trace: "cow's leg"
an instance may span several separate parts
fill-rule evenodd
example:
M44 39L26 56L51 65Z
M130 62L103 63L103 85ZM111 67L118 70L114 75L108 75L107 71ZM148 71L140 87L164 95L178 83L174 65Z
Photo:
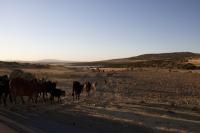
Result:
M13 97L14 97L13 93L9 92L9 97L10 103L13 103Z
M0 94L0 104L2 104L2 94Z
M54 96L51 96L50 99L52 105L54 101Z
M73 101L75 101L76 96L74 94L73 97Z
M9 95L9 98L11 103L13 103L12 97L10 93Z
M74 102L75 98L74 88L72 93L73 99Z
M61 96L59 96L59 103L62 103L61 98Z
M51 95L53 94L46 92L46 100L47 102L51 100Z
M38 95L36 95L35 102L36 105L38 102Z
M54 100L55 97L53 95L52 100L52 102L55 103Z
M45 92L45 95L47 102L49 97L48 96L48 92Z
M31 103L31 97L29 95L28 99L28 103Z
M1 105L3 101L4 104L4 93L1 92L0 95L0 103Z
M77 96L76 97L76 93L73 97L74 102L75 101Z
M28 100L29 98L28 102L29 100L29 103L33 103L34 105L35 101L34 98L31 96L29 96Z
M13 93L14 99L15 104L17 104L17 97L16 93Z
M60 98L60 102L62 105L62 100L60 96L59 100Z
M3 100L4 106L7 106L6 99L6 97L4 97Z
M60 102L60 97L58 95L58 105Z
M43 92L43 99L44 103L46 103L45 92Z
M25 103L23 96L21 96L21 100L22 104L26 104Z
M34 103L34 100L32 96L29 96L28 99L29 104L30 103Z
M43 100L45 104L48 100L47 101L48 97L47 91L44 91L43 94Z
M47 99L46 92L43 92L43 100L45 104L47 101Z
M50 102L52 105L52 94L50 97Z
M79 93L77 96L77 100L79 101L80 95Z
M34 101L35 102L33 97L31 96L30 95L30 100L34 105Z
M76 96L76 92L75 94L73 90L72 97L73 95L73 101L75 101Z
M6 102L8 94L6 92L3 97L3 100L4 106L7 106Z
M17 96L14 95L14 103L17 104Z

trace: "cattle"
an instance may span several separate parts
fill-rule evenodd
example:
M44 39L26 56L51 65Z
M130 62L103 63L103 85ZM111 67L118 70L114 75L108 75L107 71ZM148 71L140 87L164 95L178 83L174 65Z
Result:
M51 81L47 81L43 79L41 80L40 81L43 87L42 88L40 92L40 95L44 96L43 97L44 102L46 102L47 98L48 98L48 94L51 95L52 91L56 89L57 84L56 83Z
M3 96L3 101L5 107L6 105L6 101L9 94L10 101L12 102L12 99L10 93L9 83L9 79L7 75L3 75L5 76L0 76L0 104Z
M87 81L87 82L84 83L84 88L86 91L87 96L91 95L90 94L90 92L92 88L92 84L91 83Z
M85 81L84 88L86 91L87 96L90 96L91 90L94 96L95 92L96 94L96 90L97 82L92 83L87 81L86 83Z
M43 80L37 80L38 86L38 90L36 90L40 92L38 92L39 94L38 95L42 97L44 102L46 102L48 97L48 93L50 95L52 90L56 88L56 83L54 83L50 81L46 81L42 79Z
M64 93L66 92L60 89L56 89L58 88L54 89L51 91L51 96L50 100L51 98L51 103L53 103L55 97L59 98L58 99L58 103L61 103L61 99L62 95L63 97L67 94Z
M17 97L21 97L22 103L26 103L25 102L23 98L24 96L28 96L29 98L29 100L33 100L33 102L37 103L37 101L38 95L41 89L42 89L42 85L39 83L37 79L34 79L29 81L22 78L15 78L10 81L10 92L12 95L14 99L15 104L16 103L16 99Z
M57 84L54 82L50 81L46 81L45 83L46 87L46 93L52 94L50 93L55 89L56 89Z
M80 99L80 95L83 91L84 85L83 85L79 82L78 81L74 81L73 84L73 93L72 91L73 100L76 100L74 99L79 100Z
M38 96L42 96L42 97L45 102L45 98L46 86L45 82L43 80L39 80L37 81L40 86L38 89Z
M93 91L93 95L97 94L96 93L96 88L98 83L96 82L92 83L91 91L92 90Z

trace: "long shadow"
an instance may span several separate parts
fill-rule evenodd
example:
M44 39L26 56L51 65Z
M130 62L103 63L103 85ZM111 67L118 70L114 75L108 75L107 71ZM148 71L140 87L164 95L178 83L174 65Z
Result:
M96 111L96 113L98 113L102 115L107 115L113 117L124 119L132 121L135 121L143 123L145 126L146 124L146 123L159 121L162 122L162 123L156 123L156 124L158 127L161 126L163 127L163 123L165 123L165 124L169 124L164 128L169 129L176 129L178 131L184 130L185 131L192 132L196 132L198 133L200 130L196 127L200 127L200 122L195 122L191 121L184 118L183 119L179 119L173 118L175 119L169 118L168 118L166 114L166 117L162 117L158 115L156 115L137 113L133 111L120 111L106 110L105 112L105 109L95 109ZM199 117L198 117L194 120L198 121L199 119ZM147 110L146 110L147 112L149 111ZM178 117L182 118L179 116L178 116ZM185 117L187 118L189 116ZM140 107L139 109L141 109ZM171 115L173 115L172 113Z
M126 122L118 121L104 118L100 117L96 117L89 114L89 112L84 112L76 110L75 112L69 111L70 112L65 111L61 113L51 113L47 115L50 115L51 117L55 117L56 120L60 122L70 124L70 123L77 126L88 129L92 129L93 132L102 133L112 132L115 133L125 133L123 132L130 133L152 133L156 132L151 128L149 128L139 125L133 124ZM62 117L64 116L67 118L67 122L66 119Z
M34 132L35 131L36 133L36 129L33 130L33 128L31 124L30 126L30 121L32 121L28 119L30 118L25 118L27 117L23 116L20 114L4 110L4 109L2 110L1 108L0 113L0 122L11 128L13 130L17 132L24 133L30 132Z
M142 126L130 124L122 122L109 120L101 118L90 116L86 113L87 114L79 113L62 113L50 111L51 112L40 114L36 112L31 112L25 113L22 111L11 111L7 109L4 109L0 108L0 122L4 124L17 132L24 133L30 132L44 133L48 132L49 133L53 133L57 132L62 133L70 132L79 133L92 133L96 132L98 133L103 132L124 133L122 132L132 133L136 132L137 133L153 133L153 130L149 128L146 128Z
M44 133L53 133L57 132L62 133L66 133L66 131L72 132L83 133L81 132L86 133L87 131L88 130L81 129L68 125L64 125L63 123L59 123L53 119L46 117L42 114L38 114L36 115L31 113L29 114L17 112L12 112L8 110L1 110L0 108L0 122L4 124L12 129L17 132L24 133L28 133L26 132L33 133L31 132Z
M166 108L158 107L143 105L139 105L135 104L137 105L130 107L132 106L128 106L129 110L133 110L134 111L136 109L146 112L150 112L148 113L152 114L167 115L171 117L183 119L187 120L196 121L200 121L200 114L190 114L190 112L192 113L196 113L194 112L189 111L191 112L188 111L190 110L185 110L188 112L183 111L179 111L179 109L171 108L172 109L168 108L168 109ZM116 105L116 107L121 109L125 109L128 108L120 105Z

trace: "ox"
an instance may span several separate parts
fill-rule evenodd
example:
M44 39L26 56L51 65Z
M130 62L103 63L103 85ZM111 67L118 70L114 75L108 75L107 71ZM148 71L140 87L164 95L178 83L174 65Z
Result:
M97 82L91 83L87 81L86 83L85 81L84 88L86 91L87 96L89 96L92 90L93 96L96 92L96 90Z
M50 100L51 98L51 103L55 102L54 101L54 98L57 97L58 99L58 103L61 103L61 99L62 95L63 97L66 95L65 91L64 91L60 89L56 89L58 88L54 89L51 91L51 96Z
M74 81L73 84L73 89L72 93L73 99L74 101L76 97L76 100L79 100L80 99L80 95L83 91L84 85L83 85L79 82L78 81Z
M38 95L41 90L43 86L37 81L37 79L32 80L30 81L20 78L15 78L10 81L10 91L14 99L15 104L16 102L16 100L17 96L21 97L22 103L26 103L25 102L23 98L23 96L28 96L29 98L29 100L31 100L36 103L37 103L37 101Z
M5 76L0 76L0 104L3 96L3 101L5 107L6 105L6 101L9 94L10 101L12 102L12 99L10 93L9 83L9 79L7 75L3 75Z

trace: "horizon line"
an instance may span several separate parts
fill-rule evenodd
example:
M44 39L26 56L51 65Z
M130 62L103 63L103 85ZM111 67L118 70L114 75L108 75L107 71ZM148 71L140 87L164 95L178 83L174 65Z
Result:
M152 53L148 52L150 53L139 54L131 56L125 57L112 58L97 60L80 60L82 61L78 60L80 61L76 60L72 60L58 59L49 58L49 59L47 58L46 60L45 58L41 59L27 60L20 59L12 60L4 60L0 59L0 61L5 62L22 62L26 63L27 61L27 63L34 62L70 62L68 63L73 62L91 62L102 61L106 61L119 59L123 59L135 57L148 54L165 54L169 53L167 54L172 53L189 53L200 54L199 52L197 53L198 52L183 51L178 51L176 52L150 52Z

